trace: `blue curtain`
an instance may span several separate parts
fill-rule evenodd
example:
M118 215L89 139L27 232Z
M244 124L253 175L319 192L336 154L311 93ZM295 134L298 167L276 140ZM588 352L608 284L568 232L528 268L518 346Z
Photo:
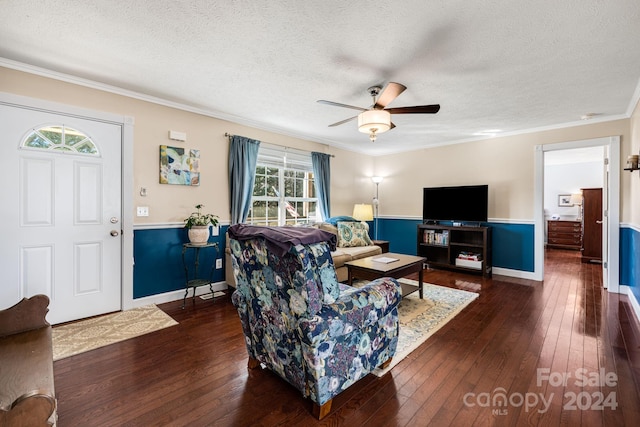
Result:
M253 189L255 178L255 172L260 141L254 140L241 136L233 135L230 140L229 159L229 184L230 202L231 224L243 223L246 219L250 209Z
M317 152L312 152L312 163L319 210L320 208L321 219L324 220L330 217L330 159L331 155Z

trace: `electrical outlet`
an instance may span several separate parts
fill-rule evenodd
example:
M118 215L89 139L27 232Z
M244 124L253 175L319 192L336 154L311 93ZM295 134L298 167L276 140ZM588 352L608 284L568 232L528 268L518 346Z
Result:
M137 216L140 217L148 217L149 215L149 208L145 206L138 206L137 209Z
M219 258L217 259L216 260L216 269L221 269L222 267L222 260L223 259Z

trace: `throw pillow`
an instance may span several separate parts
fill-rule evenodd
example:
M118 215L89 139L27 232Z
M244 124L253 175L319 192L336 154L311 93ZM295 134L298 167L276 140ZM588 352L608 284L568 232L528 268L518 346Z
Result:
M337 232L338 247L355 247L372 245L372 242L368 234L368 225L363 222L339 221L337 224L338 234Z

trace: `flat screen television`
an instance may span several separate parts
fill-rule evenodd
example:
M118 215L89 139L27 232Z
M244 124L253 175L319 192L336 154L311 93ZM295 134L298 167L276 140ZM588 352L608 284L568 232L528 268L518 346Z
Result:
M448 221L457 222L467 222L474 223L487 222L488 218L488 185L475 185L471 186L431 187L423 189L423 223Z

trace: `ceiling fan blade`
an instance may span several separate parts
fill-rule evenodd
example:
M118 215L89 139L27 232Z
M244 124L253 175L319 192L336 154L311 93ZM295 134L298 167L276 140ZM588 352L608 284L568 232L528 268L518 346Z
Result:
M359 116L355 116L350 118L328 125L330 126L328 127L333 127L338 126L353 120L357 118Z
M354 106L349 105L335 102L324 100L319 100L316 102L328 105L341 107L353 109L361 111L367 111L367 109L365 108Z
M396 125L392 122L390 122L390 130L396 127Z
M416 106L408 107L403 107L384 109L391 114L433 114L437 113L440 109L440 104L435 104L433 105Z
M407 89L404 85L394 82L389 82L387 86L383 90L380 94L379 97L374 106L375 109L383 109L389 104L398 96Z

